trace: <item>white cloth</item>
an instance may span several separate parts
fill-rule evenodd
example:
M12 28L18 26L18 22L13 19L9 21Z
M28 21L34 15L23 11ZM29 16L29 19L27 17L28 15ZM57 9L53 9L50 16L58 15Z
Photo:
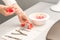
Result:
M7 5L11 5L17 3L16 0L1 0Z

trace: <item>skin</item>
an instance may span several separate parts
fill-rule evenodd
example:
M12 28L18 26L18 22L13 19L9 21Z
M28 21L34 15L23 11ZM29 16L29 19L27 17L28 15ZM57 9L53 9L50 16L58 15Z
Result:
M9 16L15 13L18 15L19 20L21 23L25 23L26 21L27 19L28 21L27 15L25 13L17 3L13 4L9 6L4 5L0 5L0 14L4 15L5 16ZM9 8L9 7L14 9L15 11L9 14L10 13L7 13L5 9L8 8Z
M26 20L28 20L27 15L25 13L18 4L13 4L13 7L16 11L17 16L18 15L19 20L21 23L25 23Z
M0 14L5 15L3 16L8 16L13 14L15 12L9 13L5 10L8 8L12 8L13 7L2 5L0 5Z

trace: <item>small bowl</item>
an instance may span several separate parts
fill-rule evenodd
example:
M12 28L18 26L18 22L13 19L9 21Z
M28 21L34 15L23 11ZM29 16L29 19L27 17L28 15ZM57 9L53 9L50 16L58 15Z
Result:
M29 15L29 19L31 20L33 24L37 25L41 25L45 24L48 19L49 19L49 15L47 13L39 12L35 12L37 13L33 13Z

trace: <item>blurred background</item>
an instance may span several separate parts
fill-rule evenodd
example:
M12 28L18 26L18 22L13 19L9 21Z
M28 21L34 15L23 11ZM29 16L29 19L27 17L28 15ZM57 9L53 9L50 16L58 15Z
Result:
M44 2L53 3L54 4L58 2L58 0L16 0L17 2L23 10L25 10L37 3L40 2ZM15 14L10 16L6 17L0 14L0 24L6 21L14 16L15 16ZM0 4L4 4L2 0L0 0Z
M30 7L39 2L47 2L52 4L56 4L59 0L16 0L18 4L24 10L28 9ZM52 38L55 38L55 40L60 40L60 31L57 30L58 29L60 30L60 21L58 21L57 25L54 26L54 28L53 28L49 31L48 36L47 38L53 37ZM6 17L0 14L0 24L15 16L15 14L7 17ZM0 0L0 4L4 4L2 0ZM56 32L55 32L56 34L53 33L53 31L52 30L56 30ZM47 40L52 40L52 39L47 39ZM57 36L57 38L55 38ZM57 26L58 25L58 26ZM57 28L56 28L57 27ZM53 33L53 34L52 33ZM54 34L54 35L53 34ZM53 35L53 36L52 35ZM55 37L54 37L55 36Z

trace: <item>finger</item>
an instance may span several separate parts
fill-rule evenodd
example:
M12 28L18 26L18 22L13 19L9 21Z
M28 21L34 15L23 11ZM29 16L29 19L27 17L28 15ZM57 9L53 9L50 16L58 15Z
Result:
M23 19L22 21L22 16L20 15L18 15L19 21L22 23L24 23Z
M2 14L5 16L9 16L9 15L4 9Z
M4 9L5 15L9 15L7 16L14 14L15 13L14 9L6 7L4 7Z
M1 14L5 15L3 16L8 16L13 14L14 12L9 13L8 11L7 13L6 9L8 8L8 6L0 5L1 9L0 12L1 10ZM10 9L10 11L11 11L11 10Z
M26 15L23 15L22 18L23 21L27 21L28 19Z
M2 15L6 16L6 14L4 13L6 13L4 9L4 7L2 7L1 10L0 10Z
M12 13L6 12L4 9L2 14L5 16L8 16L14 14Z
M5 9L6 11L11 13L16 11L15 10L15 9L11 7L5 7Z

